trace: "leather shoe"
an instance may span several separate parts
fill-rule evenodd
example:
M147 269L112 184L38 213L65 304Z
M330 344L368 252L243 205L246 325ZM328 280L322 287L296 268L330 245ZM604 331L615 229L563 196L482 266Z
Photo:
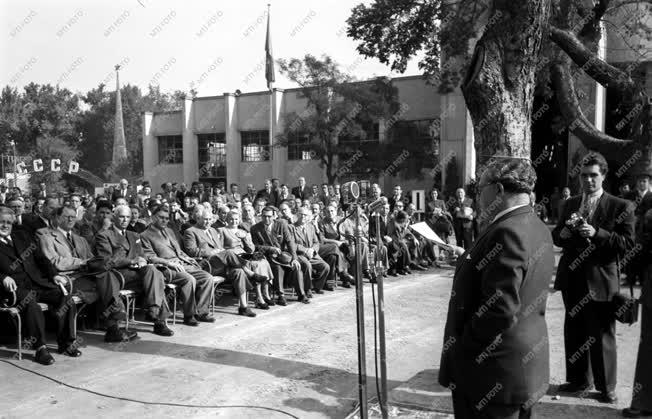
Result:
M238 314L241 315L249 317L256 317L256 313L255 313L250 309L247 307L239 307L238 310Z
M284 296L279 296L276 303L281 306L287 306L287 302Z
M618 399L616 395L615 391L607 391L601 393L600 396L599 400L605 403L613 404L617 402Z
M652 411L646 411L633 408L630 407L628 408L623 409L622 413L623 417L630 418L651 417L652 417Z
M307 296L302 295L298 297L298 302L300 302L304 304L308 304L310 303L310 299L307 298Z
M199 322L193 317L185 317L183 323L188 326L192 326L195 327L199 325Z
M153 333L160 336L170 337L174 335L174 332L167 326L165 322L161 321L157 321L154 325L154 328Z
M403 276L411 274L411 272L405 269L402 269L397 271L398 274Z
M410 265L410 269L412 269L418 271L426 271L427 269L417 264L413 263L411 264Z
M264 303L256 302L255 306L256 308L264 310L268 310L269 309L269 305L267 303L263 302Z
M306 297L310 299L311 298L313 298L313 294L312 291L307 291L306 296Z
M351 286L350 282L346 281L344 282L343 282L342 286L345 288L351 288Z
M50 353L47 348L45 346L36 351L35 356L35 361L43 365L52 365L55 361L55 360Z
M211 323L215 322L215 318L209 313L203 313L205 314L197 315L195 316L198 321L200 322L204 322Z
M314 289L314 293L317 294L324 294L323 290L318 289Z
M588 384L587 384L566 383L559 386L558 389L559 392L569 393L573 393L590 391L593 387L592 385Z
M343 282L354 282L355 280L355 278L347 272L344 272L339 274L340 278Z
M104 338L104 341L110 343L128 341L138 336L135 331L128 331L124 329L120 329L116 326L111 326L107 331Z
M263 297L264 302L269 306L274 306L276 305L272 298L271 299Z
M330 291L334 291L334 288L331 286L325 286L324 285L323 290Z
M76 341L68 345L59 345L58 349L58 353L60 354L64 354L67 356L72 357L74 358L79 357L83 354L82 353L77 347L77 343Z
M389 269L387 273L387 275L395 277L397 276L397 271L394 269Z

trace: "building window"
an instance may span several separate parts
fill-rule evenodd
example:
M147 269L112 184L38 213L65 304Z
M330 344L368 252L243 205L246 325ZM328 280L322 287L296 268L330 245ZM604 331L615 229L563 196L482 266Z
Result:
M271 160L271 149L269 143L269 130L260 130L258 131L241 131L242 157L242 162L255 162Z
M380 138L379 131L379 122L370 123L362 124L362 128L366 134L365 139L360 136L354 136L349 133L345 130L338 138L338 142L343 145L355 146L364 143L370 143L379 142Z
M422 120L398 121L391 128L392 133L391 137L394 141L403 142L422 143L426 149L431 149L433 154L438 155L440 138L439 131L440 127L439 120L431 119L424 119Z
M181 135L175 135L171 136L158 136L159 164L178 164L183 163L183 141Z
M288 139L288 160L311 160L316 159L316 154L312 148L310 144L310 140L308 136L298 137Z
M198 152L199 178L221 178L226 177L226 142L224 133L212 133L208 134L198 134Z

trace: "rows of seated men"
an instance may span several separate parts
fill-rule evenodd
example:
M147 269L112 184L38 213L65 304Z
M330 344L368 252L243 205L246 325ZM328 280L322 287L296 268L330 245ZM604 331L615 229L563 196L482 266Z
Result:
M163 336L174 335L166 321L172 313L165 295L166 284L174 284L179 297L185 325L195 327L202 322L214 322L209 309L214 290L215 275L225 277L238 297L238 314L253 318L257 315L248 304L248 291L255 291L254 309L268 310L272 306L287 306L286 288L294 288L298 302L309 305L315 294L331 291L338 280L349 289L354 282L352 273L357 263L354 238L355 226L351 219L341 220L347 205L337 201L295 203L285 198L276 208L259 196L253 203L242 206L193 202L181 218L178 207L150 199L145 215L116 198L116 206L110 200L100 199L85 211L82 220L74 205L59 206L57 199L46 198L38 213L29 217L20 217L20 202L11 201L9 207L2 207L0 236L6 237L0 244L2 263L2 298L16 297L18 307L25 318L26 340L34 343L37 361L46 364L54 362L43 342L43 314L35 303L44 302L54 306L59 326L59 352L71 356L81 356L70 326L76 308L70 297L71 293L78 293L90 303L93 295L107 329L104 341L115 342L133 339L137 333L118 326L126 319L126 311L119 293L121 289L133 290L142 295L146 318L153 322L153 333ZM378 247L382 263L389 268L388 275L409 274L411 269L422 270L434 257L434 247L408 230L414 208L408 203L407 213L397 207L392 214L388 201L378 212L362 219L361 227L363 234L360 263L365 277L374 281L374 272L369 262L370 248ZM375 197L382 199L379 188L374 188Z

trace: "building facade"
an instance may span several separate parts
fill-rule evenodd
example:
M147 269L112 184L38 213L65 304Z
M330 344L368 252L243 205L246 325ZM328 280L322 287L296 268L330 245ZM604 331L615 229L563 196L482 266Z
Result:
M284 130L285 115L294 111L300 115L306 108L306 100L301 97L300 89L274 89L272 95L267 91L238 94L225 92L222 96L186 98L181 111L155 113L147 112L143 114L143 150L144 178L156 187L167 181L190 183L196 180L211 184L222 182L226 184L236 183L243 187L250 183L260 189L265 178L274 178L293 186L301 175L311 184L318 184L326 181L325 171L311 153L302 148L300 144L290 144L286 147L274 147L270 142L270 101L272 109L271 127L273 139ZM420 75L391 79L398 92L398 101L402 105L399 124L410 124L429 135L440 155L456 158L460 178L473 177L475 159L473 148L472 126L461 94L440 95L435 86L428 85ZM382 188L390 188L399 181L405 189L426 189L432 187L432 179L404 179L380 175L380 179L364 179L381 183ZM380 120L368 141L389 142L385 121Z

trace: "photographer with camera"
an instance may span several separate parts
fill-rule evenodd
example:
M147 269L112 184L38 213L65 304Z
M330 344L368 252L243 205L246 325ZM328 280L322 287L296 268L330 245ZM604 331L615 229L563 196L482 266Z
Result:
M555 289L561 290L565 308L564 339L565 345L567 382L558 389L563 392L581 392L591 390L594 380L596 389L601 392L601 400L608 403L616 403L616 368L615 313L612 299L618 293L620 281L619 261L634 245L634 230L635 222L634 209L630 202L604 192L602 185L608 170L607 162L600 153L590 152L581 160L581 173L582 195L573 197L567 201L557 225L552 234L555 245L563 248L554 285Z

